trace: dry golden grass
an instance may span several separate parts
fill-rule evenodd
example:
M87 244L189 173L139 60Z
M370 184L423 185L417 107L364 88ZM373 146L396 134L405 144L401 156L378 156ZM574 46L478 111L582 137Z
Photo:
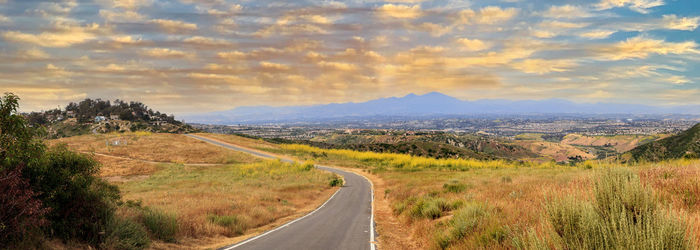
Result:
M125 200L141 200L144 205L178 215L179 237L183 243L194 239L217 237L234 237L254 229L274 222L282 218L296 214L321 200L328 198L333 190L328 184L331 174L317 169L305 170L293 165L276 161L265 161L256 163L219 166L190 166L172 164L144 180L120 183L119 186ZM221 225L212 218L235 217L237 221L231 225Z
M181 135L171 134L157 134L139 132L122 134L86 135L47 141L49 145L65 144L68 148L91 155L102 164L99 175L119 187L124 201L140 201L144 206L176 215L179 228L178 243L153 242L152 249L172 249L211 248L241 240L239 235L252 233L297 217L314 209L329 197L338 188L331 188L328 183L333 174L302 164L290 164L269 160L263 161L250 155L226 149ZM117 211L123 217L140 217L138 210L124 206ZM106 146L105 142L116 138L127 139L128 146ZM230 137L228 141L237 141L238 137ZM253 145L251 141L246 141L246 145ZM195 163L210 163L199 165Z
M553 159L558 162L568 160L568 157L580 156L584 159L592 159L596 156L592 154L573 146L565 144L544 141L526 140L522 140L520 141L515 141L515 144L523 147L536 153L547 157Z
M440 217L432 219L412 216L410 211L397 212L396 208L403 204L412 204L421 199L443 199L449 204L456 201L483 206L487 214L483 216L483 220L464 237L449 245L449 249L511 249L515 247L511 239L525 235L528 231L541 232L548 227L548 222L543 218L544 206L548 201L558 197L572 196L582 200L591 200L593 178L598 168L609 167L630 167L638 173L645 185L650 185L661 198L665 206L669 206L674 213L683 215L695 232L700 232L700 160L676 160L662 163L625 166L612 162L588 161L574 167L565 166L498 168L472 168L465 171L449 171L445 169L418 168L406 169L380 167L373 161L349 158L331 154L320 156L311 152L306 153L281 147L272 151L294 155L301 159L311 159L326 165L350 167L370 171L376 186L384 190L382 195L376 193L377 201L378 213L396 217L396 219L377 218L379 234L379 242L386 247L403 247L427 249L438 247L439 233L449 230L448 226L454 214L454 210L443 211ZM450 192L444 187L445 183L458 183L464 187L464 191ZM386 203L395 213L387 214ZM700 242L700 234L695 234L696 241ZM397 244L397 240L405 241ZM395 230L401 228L407 230Z
M224 134L202 133L195 133L195 135L198 135L219 140L223 142L229 143L249 148L268 151L268 150L279 149L279 144L270 143L260 139L254 139L233 135Z
M48 141L48 145L65 144L71 149L82 152L92 152L116 156L125 157L147 161L181 163L227 163L252 162L255 158L247 154L229 150L178 134L154 133L134 132L136 133L116 133L108 134L86 135L58 139ZM125 146L107 146L105 142L110 142L118 139L124 139L129 143Z

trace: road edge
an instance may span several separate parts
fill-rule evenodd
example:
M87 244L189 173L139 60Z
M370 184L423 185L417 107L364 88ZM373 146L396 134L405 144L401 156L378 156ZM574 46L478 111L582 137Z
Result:
M375 210L375 205L374 184L370 179L363 175L351 171L329 166L314 164L315 168L323 167L356 175L365 179L370 185L370 205L371 209L370 214L370 237L369 244L371 250L376 250L376 233L374 216ZM251 237L229 246L225 246L218 249L225 250L230 250L240 246L288 226L304 218L313 214L325 206L328 202L332 200L335 196L342 188L341 187L319 207L303 216L295 219L282 225L266 231L260 234ZM284 159L298 161L298 160L292 157L284 155L284 158L275 154L253 149L243 146L226 142L216 139L199 135L188 134L184 134L185 136L202 141L217 146L221 147L221 146L196 137L201 137L218 143L225 144L268 155L274 157L264 157L260 155L251 154L247 152L243 152L260 158L269 159ZM242 152L241 151L229 148L226 149Z

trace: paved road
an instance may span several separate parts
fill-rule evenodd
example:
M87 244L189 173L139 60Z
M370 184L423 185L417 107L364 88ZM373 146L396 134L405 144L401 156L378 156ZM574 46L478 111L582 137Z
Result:
M317 168L336 173L344 177L345 185L334 194L329 200L316 210L305 216L277 228L264 233L260 235L222 249L329 249L374 249L374 229L371 203L373 199L370 182L363 177L354 173L317 165ZM274 156L195 135L187 134L187 136L230 149L249 153L259 157L276 159Z

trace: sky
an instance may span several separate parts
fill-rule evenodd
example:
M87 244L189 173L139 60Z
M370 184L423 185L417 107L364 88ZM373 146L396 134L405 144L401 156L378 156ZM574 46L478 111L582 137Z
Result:
M252 105L304 105L340 102L360 102L379 98L436 91L465 100L490 99L535 100L559 98L580 102L606 102L663 105L700 104L700 0L651 0L529 1L521 0L465 1L446 0L438 1L401 0L393 1L326 1L122 0L68 1L0 0L0 92L12 92L20 96L23 111L36 111L59 107L86 98L118 99L140 101L157 110L177 114L223 110Z

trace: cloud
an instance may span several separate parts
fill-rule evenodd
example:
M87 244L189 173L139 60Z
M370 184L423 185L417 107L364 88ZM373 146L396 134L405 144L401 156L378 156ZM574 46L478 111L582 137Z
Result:
M603 45L596 49L597 54L601 59L606 60L640 59L646 58L651 54L667 55L668 54L696 54L700 53L697 49L697 45L694 41L680 42L667 42L663 40L657 40L638 36L610 45Z
M62 26L59 30L43 32L39 34L32 34L15 31L8 31L3 34L3 38L9 41L20 43L28 43L38 45L44 47L68 47L77 44L83 43L89 40L95 39L97 37L96 33L100 28L99 24L93 24L85 26Z
M216 47L231 45L233 44L227 40L208 37L196 36L195 36L187 38L182 41L189 44L204 46L218 46Z
M160 58L178 58L187 56L188 54L182 51L166 48L152 48L154 49L149 49L145 50L145 54L148 56Z
M662 80L673 84L680 85L686 84L692 82L684 76L677 75L673 75L671 76L670 76L662 78Z
M261 61L259 64L260 67L265 70L276 71L287 71L291 69L291 67L287 65L283 64L270 62L266 61Z
M126 11L118 10L112 10L102 9L98 11L100 16L104 20L110 22L129 22L142 21L145 17L139 13L135 11L131 10L124 10Z
M412 5L414 6L405 5L385 4L380 7L376 9L376 13L379 17L384 18L412 19L417 18L423 15L423 14L419 5Z
M684 30L691 31L695 30L698 26L700 21L700 17L691 17L693 18L685 17L679 18L675 15L671 14L672 15L664 15L661 22L665 28L675 30Z
M527 59L514 63L513 62L513 67L525 73L534 74L538 74L540 75L553 72L563 72L572 70L577 64L570 60L555 60L533 59Z
M353 71L358 70L356 66L352 64L340 62L330 62L322 61L318 63L320 67L327 69L331 69L341 71Z
M665 4L663 0L603 0L594 6L599 10L604 10L619 7L625 7L640 13L648 13L648 9L655 7L661 6Z
M564 19L573 19L580 18L589 17L592 15L588 11L583 8L579 6L567 5L563 5L561 6L552 6L546 11L541 14L542 16L547 18Z
M0 15L0 24L3 23L8 23L12 21L8 18L8 17L1 14Z
M18 56L23 59L46 59L50 58L50 55L39 49L33 48L31 49L25 50L18 52Z
M615 31L609 30L595 29L597 30L592 30L581 32L578 33L580 37L591 39L603 39L615 33Z
M539 23L532 32L532 35L539 38L551 38L563 34L569 33L570 30L582 28L590 25L589 23L579 22L570 22L558 21L544 21Z
M463 38L459 38L455 41L460 45L461 45L460 49L462 50L469 51L479 51L489 49L491 46L491 44L487 42L481 41L483 40L473 39Z
M149 22L157 25L162 29L168 32L173 33L179 32L182 31L189 31L196 30L198 26L194 23L189 23L182 21L178 20L158 19L154 19Z
M518 14L518 10L514 8L509 8L503 9L497 6L488 6L476 11L469 9L463 10L458 13L457 24L495 24L504 22L510 20Z

